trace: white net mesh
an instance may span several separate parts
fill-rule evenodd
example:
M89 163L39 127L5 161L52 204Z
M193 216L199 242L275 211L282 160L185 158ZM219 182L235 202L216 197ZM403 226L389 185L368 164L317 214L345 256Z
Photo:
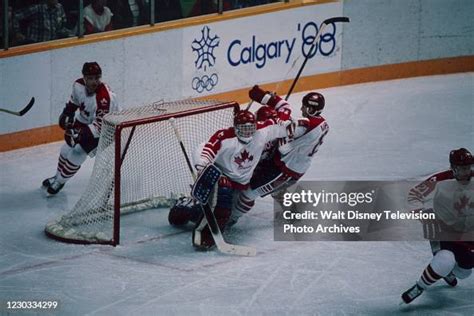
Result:
M168 118L174 117L173 121L179 132L185 147L190 157L199 145L207 140L216 130L232 126L234 103L225 103L214 101L199 101L188 100L166 103L158 103L107 115L104 120L92 175L86 190L71 212L47 224L45 230L50 237L70 242L87 243L111 243L114 236L114 187L115 161L115 136L118 125L128 125L121 132L121 149L122 165L120 169L120 214L146 209L169 206L177 196L189 194L192 178L185 159Z

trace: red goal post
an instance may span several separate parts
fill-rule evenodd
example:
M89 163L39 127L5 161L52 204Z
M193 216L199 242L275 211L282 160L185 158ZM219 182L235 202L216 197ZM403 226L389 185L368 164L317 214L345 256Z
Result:
M92 174L84 193L71 211L57 219L50 221L46 226L45 231L47 236L64 242L86 244L104 244L117 245L120 241L121 216L141 210L153 208L168 208L178 196L188 195L192 179L172 127L168 120L174 117L174 124L179 129L183 143L190 154L218 130L232 126L234 113L239 109L238 103L207 100L185 100L170 102L161 102L105 115Z

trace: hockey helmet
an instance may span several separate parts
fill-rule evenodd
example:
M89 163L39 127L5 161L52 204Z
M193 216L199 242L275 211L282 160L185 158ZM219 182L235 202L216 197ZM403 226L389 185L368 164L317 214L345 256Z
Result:
M450 164L455 178L460 181L466 180L470 180L471 176L471 165L474 164L474 159L471 153L465 148L460 148L451 151L449 157Z
M97 62L87 62L83 64L82 73L84 76L89 75L101 76L102 75L102 71L101 68Z
M268 119L276 119L278 118L278 114L275 109L269 106L265 105L265 106L260 107L256 113L256 120L259 121L264 121Z
M244 143L248 143L251 141L252 137L256 130L256 120L255 115L251 112L247 110L240 110L234 117L234 126L236 135L239 140Z
M325 100L323 95L317 92L312 92L305 95L302 100L302 108L303 116L315 117L321 114L323 109L324 109L325 104Z

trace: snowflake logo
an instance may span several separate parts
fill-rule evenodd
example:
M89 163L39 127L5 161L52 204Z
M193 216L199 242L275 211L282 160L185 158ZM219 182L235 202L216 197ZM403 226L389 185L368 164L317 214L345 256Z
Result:
M206 67L210 67L214 66L216 59L213 53L214 49L219 46L220 38L216 35L213 37L210 36L210 30L208 26L204 26L201 32L201 39L198 40L194 39L191 46L193 51L197 53L197 58L195 62L195 66L200 70L204 65L204 71L206 71Z

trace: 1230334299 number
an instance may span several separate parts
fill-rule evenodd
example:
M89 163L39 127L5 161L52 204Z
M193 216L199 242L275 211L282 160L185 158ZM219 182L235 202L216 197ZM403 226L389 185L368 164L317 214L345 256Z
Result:
M17 310L22 309L26 310L31 309L56 309L60 303L56 300L13 300L11 301L7 301L6 304L6 308L10 310L19 309Z

